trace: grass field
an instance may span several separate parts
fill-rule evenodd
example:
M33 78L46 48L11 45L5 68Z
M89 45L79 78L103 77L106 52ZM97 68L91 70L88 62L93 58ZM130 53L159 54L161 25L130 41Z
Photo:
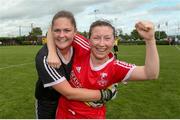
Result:
M120 84L119 87L119 92L117 98L107 104L107 118L117 118L121 119L134 118L151 118L164 119L169 118L173 119L176 118L180 118L180 54L180 47L168 46L158 46L159 53L161 66L160 67L160 75L158 80L141 82L130 82L126 85ZM34 64L34 59L35 55L41 46L0 46L0 83L1 81L0 90L0 119L12 118L25 119L31 119L35 118L34 105L35 100L34 95L34 88L37 77ZM139 65L144 64L145 48L144 46L122 46L121 44L120 48L118 58L125 61Z

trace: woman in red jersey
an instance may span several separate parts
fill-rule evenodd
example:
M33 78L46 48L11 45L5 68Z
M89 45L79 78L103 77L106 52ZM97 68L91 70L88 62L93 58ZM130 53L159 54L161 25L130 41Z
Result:
M103 89L110 85L114 83L121 82L126 82L126 80L142 80L157 79L159 72L159 60L154 33L154 26L152 22L146 21L141 21L137 23L135 27L138 32L140 36L144 38L146 45L146 51L145 66L138 66L114 59L114 55L111 51L113 47L115 36L115 30L113 26L109 22L105 21L97 21L92 24L90 28L89 35L90 50L86 49L86 47L79 46L75 46L74 60L69 83L70 82L71 86L79 88L98 89ZM63 119L68 118L75 119L85 118L100 119L104 119L106 115L106 110L104 105L99 106L95 108L92 107L83 102L71 100L66 99L64 96L59 99L59 105L58 105L56 118L61 118ZM51 48L49 52L52 52Z

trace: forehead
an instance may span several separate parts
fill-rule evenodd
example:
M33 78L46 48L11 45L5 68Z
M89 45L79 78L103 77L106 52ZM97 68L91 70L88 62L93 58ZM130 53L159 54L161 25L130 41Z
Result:
M69 27L74 27L74 26L71 21L70 19L63 17L59 17L61 18L58 18L55 20L54 21L53 27L66 27L64 26Z
M113 29L111 27L107 26L97 26L93 28L91 32L92 35L113 35Z

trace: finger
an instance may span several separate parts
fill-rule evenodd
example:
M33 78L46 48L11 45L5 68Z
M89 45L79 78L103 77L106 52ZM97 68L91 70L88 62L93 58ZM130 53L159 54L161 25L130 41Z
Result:
M62 64L60 63L59 63L58 66L59 69Z
M59 63L55 63L56 68L60 68L61 64L61 62Z
M53 66L56 66L54 67L58 69L59 67L59 65L57 63Z
M57 67L60 68L61 64L62 66L61 62L59 63L58 63Z
M150 29L150 27L146 26L143 22L139 22L136 24L136 28L140 30L147 31L151 30Z
M53 63L52 65L55 69L56 66L57 65Z
M54 63L48 60L47 61L48 65L52 67L54 67Z
M54 67L54 64L49 62L48 61L48 65L52 67Z
M153 26L151 22L144 22L146 23L141 23L144 27L146 31L148 31L154 28L153 27Z
M56 68L56 64L54 63L53 62L51 66L54 68Z

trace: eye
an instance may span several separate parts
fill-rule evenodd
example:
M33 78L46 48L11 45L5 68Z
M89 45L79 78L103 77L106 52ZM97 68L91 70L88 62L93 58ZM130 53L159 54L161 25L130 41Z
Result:
M60 29L54 29L53 32L60 32Z
M104 39L107 41L111 40L111 37L105 37Z
M111 37L105 37L105 39L111 39Z
M99 37L92 37L93 40L99 40Z
M104 35L104 40L108 41L113 39L113 36L109 35L105 36Z
M66 29L63 31L67 33L70 32L72 31L69 29Z
M92 38L96 40L99 38L95 37L96 38Z

